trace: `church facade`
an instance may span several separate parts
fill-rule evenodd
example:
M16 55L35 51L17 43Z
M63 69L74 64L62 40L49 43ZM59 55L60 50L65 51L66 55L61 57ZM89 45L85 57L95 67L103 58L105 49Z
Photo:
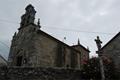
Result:
M53 37L40 29L41 28L39 20L38 19L38 23L36 25L34 22L36 12L33 6L30 4L25 8L26 12L25 13L21 18L20 28L18 29L18 33L15 32L15 33L12 40L10 51L8 59L8 65L10 66L14 66L37 67L53 67L70 68L75 68L80 69L81 65L82 57L81 55L85 53L88 56L89 56L89 50L84 47L81 45L79 45L79 48L75 49L77 48L68 45ZM89 57L87 57L88 60Z

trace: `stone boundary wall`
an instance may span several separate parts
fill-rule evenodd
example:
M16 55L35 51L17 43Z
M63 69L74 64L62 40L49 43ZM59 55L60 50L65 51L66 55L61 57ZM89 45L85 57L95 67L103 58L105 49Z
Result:
M69 69L65 69L51 68L42 68L38 67L40 68L25 67L0 67L0 80L82 80L81 78L81 74L80 70Z

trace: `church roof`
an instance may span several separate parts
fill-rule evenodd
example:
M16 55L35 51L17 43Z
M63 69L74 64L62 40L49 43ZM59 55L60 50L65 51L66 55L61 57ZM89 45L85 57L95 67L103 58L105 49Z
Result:
M80 53L81 52L77 50L63 42L59 40L45 32L41 30L38 30L37 33L40 33L56 41L57 42L62 44L66 46L75 51ZM31 24L34 25L35 27L35 24ZM37 26L37 25L36 24L36 26Z
M101 49L102 50L113 41L119 36L120 36L120 32L116 34L108 43L104 45Z
M75 51L81 53L79 51L75 49L63 42L50 35L45 32L41 30L38 30L38 33L41 33L50 38L58 42L59 43L60 43L66 46Z
M85 50L89 52L90 52L88 49L83 46L84 45L78 44L80 45L74 45L71 47L81 47Z

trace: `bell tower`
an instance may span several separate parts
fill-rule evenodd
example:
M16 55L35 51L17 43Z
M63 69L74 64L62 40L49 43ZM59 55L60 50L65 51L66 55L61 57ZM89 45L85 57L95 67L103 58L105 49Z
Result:
M40 22L38 22L37 26L35 23L34 25L35 16L36 12L34 8L30 3L25 9L26 13L21 16L20 28L19 28L17 33L14 34L11 44L10 51L8 59L8 65L11 66L34 66L34 65L36 61L34 60L33 59L35 54L34 41L37 29L38 31L40 27Z
M30 24L34 24L35 16L36 12L34 8L30 3L25 9L26 10L25 14L22 15L21 18L20 28L19 29L23 28L28 25Z

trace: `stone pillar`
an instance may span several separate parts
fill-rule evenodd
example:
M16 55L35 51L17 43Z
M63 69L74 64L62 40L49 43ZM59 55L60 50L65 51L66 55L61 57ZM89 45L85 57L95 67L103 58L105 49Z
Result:
M97 52L99 57L100 67L101 74L102 80L105 80L104 67L102 59L102 58L101 54L102 56L101 47L102 42L99 38L99 37L98 35L96 40L95 38L95 40L98 50Z

